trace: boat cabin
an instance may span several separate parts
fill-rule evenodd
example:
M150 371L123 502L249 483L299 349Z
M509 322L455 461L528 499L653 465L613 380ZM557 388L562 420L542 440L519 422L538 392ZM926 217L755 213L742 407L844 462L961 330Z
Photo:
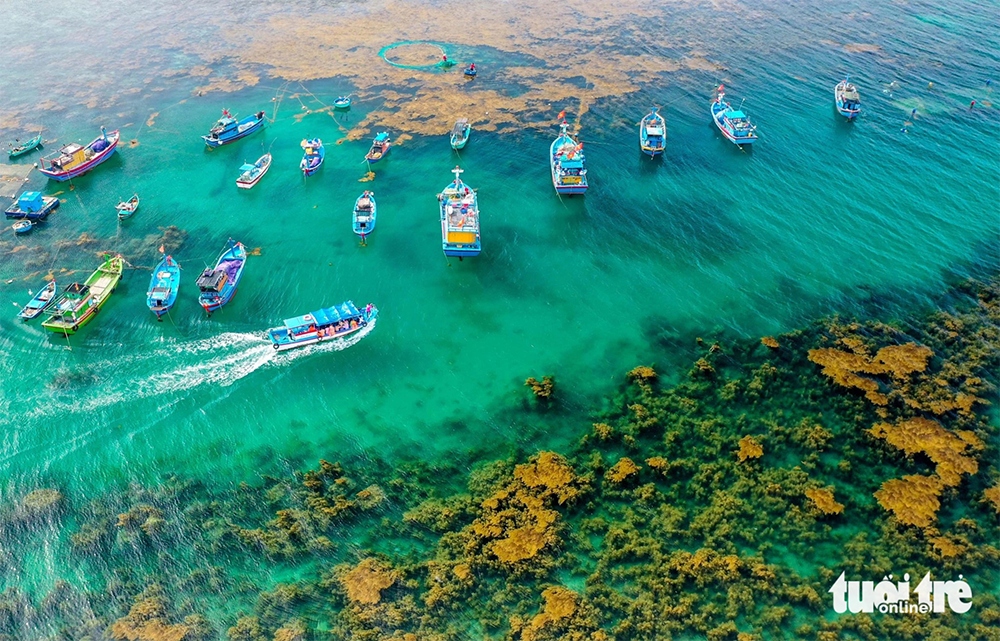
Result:
M169 287L155 286L150 291L148 297L156 307L163 306L164 302L171 296L171 290Z
M204 270L197 280L197 285L202 293L220 293L228 278L227 272L223 269L214 269L210 268Z
M59 157L49 162L53 167L64 170L68 170L89 160L92 155L88 149L77 143L72 143L63 147L59 153Z
M469 124L468 120L463 118L458 120L455 124L452 131L451 135L460 138L464 137L466 129L468 128Z
M43 208L44 204L42 194L39 192L25 192L18 198L17 206L20 211L27 213L31 213L39 211Z
M744 112L737 110L731 110L726 113L726 119L733 128L737 130L744 130L748 129L752 126Z
M90 287L81 283L72 283L65 288L62 296L56 304L56 308L59 313L72 313L78 310L88 301L90 294Z

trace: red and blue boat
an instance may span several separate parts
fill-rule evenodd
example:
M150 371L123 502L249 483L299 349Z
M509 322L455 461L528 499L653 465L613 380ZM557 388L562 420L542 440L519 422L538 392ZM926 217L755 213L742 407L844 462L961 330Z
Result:
M550 147L550 168L554 187L558 194L572 195L585 193L588 187L587 171L585 167L585 158L583 150L583 144L578 142L568 133L568 123L564 120L561 124L561 133L553 142Z
M363 329L377 318L378 310L374 305L369 303L364 310L358 310L352 301L346 301L338 305L318 310L304 315L285 320L282 326L268 330L267 334L275 351L282 351L330 340L342 339Z
M211 129L208 135L201 136L207 146L215 148L230 143L247 136L263 128L265 121L265 116L263 110L239 120L227 109L223 109L221 117Z
M365 158L370 165L383 159L388 153L391 147L391 141L388 132L379 132L373 140L371 147Z
M300 163L300 168L305 176L310 176L317 172L323 163L325 158L325 149L322 142L318 137L313 139L306 139L301 142L301 146L304 151L304 155Z
M65 181L86 173L110 158L115 152L120 139L120 134L118 130L109 133L101 126L101 135L86 146L75 143L68 144L55 153L40 160L39 171L51 179L58 181Z
M205 269L199 277L197 283L200 290L199 302L209 316L215 311L221 308L231 300L235 294L242 275L247 255L246 249L242 243L229 239L226 247L218 259L215 267Z
M176 301L180 278L180 266L168 255L164 255L160 262L153 271L147 296L147 306L156 316L158 321L162 321L162 316L167 313Z
M717 99L711 103L711 111L715 124L727 139L737 145L751 144L757 139L756 128L741 109L733 109L730 103L724 101L724 85L719 86Z

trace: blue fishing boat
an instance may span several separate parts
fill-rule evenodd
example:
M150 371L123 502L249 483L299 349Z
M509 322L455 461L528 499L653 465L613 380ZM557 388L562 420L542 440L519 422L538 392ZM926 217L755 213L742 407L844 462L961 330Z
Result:
M666 132L665 119L658 113L658 109L654 107L648 115L644 116L640 122L639 131L639 137L640 147L643 152L651 157L655 157L663 153L665 145Z
M179 286L180 276L180 267L169 255L164 255L160 262L153 271L147 296L147 306L156 316L158 321L162 321L162 316L167 313L175 302Z
M8 152L9 158L15 158L28 153L41 146L42 144L42 136L40 132L38 135L23 143L18 139L10 143Z
M51 304L55 297L56 287L56 280L50 280L47 285L36 293L33 297L21 310L17 316L24 321L27 321L37 317Z
M235 294L242 275L247 255L246 250L242 243L229 239L226 247L218 259L215 267L205 269L196 281L200 291L199 302L209 316L229 302Z
M460 179L460 174L464 171L457 166L452 171L456 178L438 195L442 232L442 245L445 256L461 258L478 256L481 251L480 222L477 191L471 188Z
M366 190L356 201L353 212L353 231L364 240L367 235L373 232L376 224L377 206L373 192Z
M450 143L452 148L456 150L463 149L467 144L471 131L471 126L467 118L462 118L457 120L450 135Z
M849 120L853 119L860 113L860 96L854 84L849 82L849 76L835 86L834 92L835 98L835 104L838 112Z
M348 96L340 96L334 100L334 107L337 109L346 109L350 108L352 103L352 99Z
M729 103L724 101L724 85L720 85L717 99L711 103L711 111L715 124L727 139L737 145L751 144L757 139L756 126L752 125L745 113L737 109L733 109Z
M11 226L15 234L18 235L29 233L33 228L34 223L30 220L25 219L21 219L16 222Z
M463 73L465 77L472 78L476 77L478 72L475 64L471 63L464 71Z
M322 165L325 158L325 149L322 142L318 137L313 139L303 139L300 145L304 151L303 157L300 163L300 168L305 176L312 176Z
M550 168L554 187L559 194L584 194L588 187L587 171L585 167L585 159L582 143L578 143L568 132L568 123L564 120L561 124L561 133L553 142L550 147Z
M251 134L263 128L265 121L265 116L263 110L238 121L227 109L223 109L221 117L211 129L208 135L202 136L204 143L210 147L218 147L235 141Z
M20 196L4 213L7 218L27 219L35 221L40 220L44 220L49 214L60 206L60 201L57 197L44 196L39 192L24 192Z
M363 329L377 318L378 310L374 305L369 303L364 310L358 310L351 301L345 301L339 305L318 310L311 313L285 320L282 326L267 330L267 335L276 351L281 351L306 346L324 341L342 339Z
M135 194L127 201L120 201L116 206L118 220L121 221L131 217L136 212L139 205L139 198L137 194Z
M240 167L240 174L236 181L238 187L244 189L249 189L256 185L271 166L272 158L271 154L267 153L262 156L252 165L246 163Z
M58 181L65 181L84 174L110 158L115 152L120 139L120 134L118 130L109 133L101 126L102 134L85 146L76 143L72 143L63 147L52 155L41 159L39 165L39 171L51 179Z
M391 141L387 132L379 132L373 140L371 148L365 157L368 163L372 164L381 160L387 155L391 147Z

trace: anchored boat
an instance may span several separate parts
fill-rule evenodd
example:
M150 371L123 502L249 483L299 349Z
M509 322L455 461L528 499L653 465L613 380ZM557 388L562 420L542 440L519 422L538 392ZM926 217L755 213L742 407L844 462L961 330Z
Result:
M4 213L7 218L13 218L26 219L34 221L43 220L53 211L59 207L60 203L59 199L55 197L44 196L39 192L24 192Z
M464 76L468 78L472 78L476 77L478 72L475 64L471 63L463 72Z
M336 306L321 309L311 313L285 320L282 326L267 330L267 335L276 351L281 351L309 345L328 340L341 339L359 331L375 320L379 311L370 302L363 311L358 310L350 300Z
M176 301L180 278L180 267L169 255L164 255L160 262L153 271L147 296L147 306L156 316L158 321L162 321L162 315L166 314Z
M457 120L450 135L450 143L452 148L458 150L463 149L467 144L471 131L471 126L467 118L462 118Z
M264 111L260 111L253 115L237 120L227 109L223 109L221 117L211 129L208 135L201 136L207 146L215 148L230 143L247 136L263 128L265 121Z
M16 139L16 140L9 144L9 148L8 152L9 158L15 158L26 154L41 146L42 142L42 136L40 132L38 135L23 143Z
M41 314L52 302L55 296L56 288L56 280L50 280L47 285L36 293L33 297L21 310L17 316L25 321L31 320Z
M849 76L835 86L834 92L835 98L835 104L838 112L849 120L853 119L860 113L860 96L854 84L849 82Z
M352 101L349 96L340 96L334 100L334 107L337 109L347 109L351 107Z
M30 232L33 228L34 223L31 220L23 219L16 222L12 225L13 232L18 235L23 234Z
M724 101L724 86L720 85L717 99L711 103L711 111L715 124L727 139L737 145L751 144L757 139L756 128L749 120L744 111L733 109L729 103Z
M303 139L300 145L304 151L304 155L300 163L300 168L303 172L304 176L312 176L322 165L325 158L325 150L322 141L318 138L312 139Z
M72 143L61 148L58 152L40 160L39 172L56 181L65 181L86 173L110 158L115 152L120 139L119 131L115 130L109 134L102 126L101 135L86 146L82 146L77 143Z
M387 132L379 132L373 140L371 148L365 158L370 165L384 158L389 152L391 145L391 141Z
M205 269L197 280L197 284L200 290L199 302L209 315L229 302L235 294L242 275L247 255L246 250L242 243L229 239L226 247L220 256L214 268Z
M652 157L654 157L663 153L665 145L666 132L665 119L658 113L658 109L655 106L648 115L644 116L640 122L639 131L639 141L642 152Z
M139 205L139 198L137 194L135 194L127 201L120 201L116 206L117 216L120 221L131 217L136 212Z
M582 143L578 143L568 132L568 123L564 120L561 124L560 134L553 142L550 147L550 168L554 187L559 194L584 194L588 187L587 171L585 167L585 159Z
M249 189L256 185L263 176L268 170L272 161L272 157L269 152L261 157L253 164L245 164L240 167L241 175L235 180L238 187L244 189Z
M362 240L374 230L376 222L377 206L373 192L369 191L364 191L362 195L356 200L353 213L353 230L355 234L361 236Z
M463 258L478 256L481 251L480 223L477 193L460 179L460 174L464 171L457 166L452 171L456 177L439 195L443 251L446 256Z
M119 255L106 255L104 263L83 283L73 283L67 286L51 306L50 315L41 325L51 331L64 334L72 334L95 317L114 291L122 275L125 260Z

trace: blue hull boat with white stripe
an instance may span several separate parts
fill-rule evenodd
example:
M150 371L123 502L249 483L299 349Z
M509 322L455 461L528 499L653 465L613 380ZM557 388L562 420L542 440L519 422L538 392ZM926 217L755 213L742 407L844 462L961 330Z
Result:
M304 151L304 155L300 163L300 168L305 176L310 176L316 173L322 165L325 159L325 149L322 142L318 137L314 139L304 139L300 145Z
M267 335L275 351L283 351L331 340L338 340L359 332L376 319L379 310L372 304L368 304L364 310L358 310L350 300L336 306L320 309L311 313L285 320L282 326L267 330Z
M561 133L553 142L550 147L550 168L554 187L557 193L571 195L585 193L588 187L588 182L582 143L578 143L568 132L568 123L563 121L561 125Z
M220 118L210 131L208 135L202 136L203 141L210 147L215 148L235 141L252 134L263 128L265 121L264 111L262 111L237 121L233 115L225 108Z
M655 157L662 154L664 150L666 134L665 119L658 113L658 109L654 107L648 115L641 120L639 128L639 141L642 152L652 157Z
M229 239L226 248L220 256L215 267L206 269L202 273L197 282L200 291L199 302L209 315L229 302L235 294L244 269L247 253L242 243Z
M363 240L374 231L377 219L377 204L372 191L364 191L362 195L358 197L355 204L353 214L353 229L354 233L360 236Z
M849 77L837 84L834 90L836 107L839 113L844 116L849 120L852 120L859 114L861 101L860 96L854 84L849 82Z
M756 128L749 120L743 111L732 108L730 104L724 101L724 86L720 86L717 99L711 103L711 111L715 124L727 139L737 145L751 144L757 139Z
M36 293L26 306L17 314L23 321L27 321L37 317L52 303L55 298L56 288L56 280L50 280L47 285Z
M164 255L161 261L153 271L147 296L147 306L156 316L158 321L162 321L162 316L167 313L176 301L180 278L180 267L169 255Z
M443 252L446 256L462 258L478 256L481 252L480 220L477 191L471 188L460 179L460 174L464 171L457 166L452 171L456 178L437 196L440 202Z

